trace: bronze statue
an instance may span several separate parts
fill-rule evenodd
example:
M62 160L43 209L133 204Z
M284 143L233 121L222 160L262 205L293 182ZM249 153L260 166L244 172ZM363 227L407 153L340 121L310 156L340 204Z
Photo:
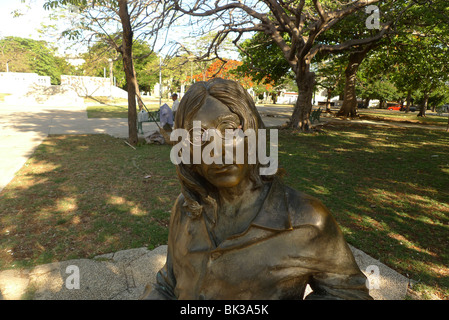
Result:
M306 299L371 299L365 284L366 278L360 270L336 222L328 210L319 200L288 187L276 175L264 176L259 174L260 164L180 164L176 167L181 186L181 192L173 207L170 222L167 258L165 266L158 272L156 282L147 288L145 299L218 299L223 300L246 299L303 299L306 285L310 284L313 291ZM175 128L183 128L191 132L193 121L201 121L202 128L259 129L264 127L253 100L241 85L233 81L215 78L207 82L196 82L187 92L181 101L175 119Z

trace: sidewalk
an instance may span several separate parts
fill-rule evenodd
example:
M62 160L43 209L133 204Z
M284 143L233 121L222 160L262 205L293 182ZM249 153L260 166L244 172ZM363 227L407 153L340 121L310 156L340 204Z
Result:
M108 134L115 137L127 139L128 135L128 124L127 119L87 119L86 107L69 107L63 108L59 107L31 106L24 108L22 107L10 106L0 103L0 153L2 156L0 159L0 192L12 179L15 173L20 169L35 150L49 134ZM143 123L143 128L144 132L158 129L156 123Z
M114 299L119 300L138 299L142 293L145 286L155 275L165 262L166 246L161 246L151 251L144 248L125 250L96 257L92 259L79 259L42 265L28 270L8 270L0 272L0 299L19 299L23 298L52 300L77 299ZM103 133L125 139L128 135L127 119L88 119L85 107L54 108L50 107L33 107L21 108L4 106L0 102L0 184L0 193L32 154L37 146L50 134L88 134ZM410 280L357 249L351 247L361 270L365 272L379 289L373 289L370 293L375 299L386 300L403 300ZM262 117L267 127L281 125L288 119L284 117ZM78 270L80 289L69 288ZM144 133L158 128L155 123L144 123Z

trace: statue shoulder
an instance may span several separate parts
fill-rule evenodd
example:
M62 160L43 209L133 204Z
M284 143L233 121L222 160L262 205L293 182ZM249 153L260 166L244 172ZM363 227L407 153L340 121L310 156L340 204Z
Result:
M332 225L336 223L329 210L319 199L287 186L285 186L286 199L292 227L298 227L304 225L312 225L322 230L328 225Z
M172 209L172 217L177 217L180 219L185 216L195 218L200 216L201 215L202 207L195 201L191 201L193 200L188 201L184 195L183 193L180 193L176 200Z
M184 203L185 202L185 198L183 194L184 193L180 193L175 201L174 207L180 209Z
M179 220L181 213L183 210L183 205L185 202L184 194L180 193L175 201L171 211L171 223L173 223L173 220Z

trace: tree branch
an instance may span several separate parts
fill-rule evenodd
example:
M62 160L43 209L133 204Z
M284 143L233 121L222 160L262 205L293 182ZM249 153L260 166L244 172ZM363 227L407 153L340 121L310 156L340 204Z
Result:
M391 23L385 25L380 32L379 32L374 36L369 38L361 39L357 39L349 40L337 45L332 45L320 44L311 49L307 57L309 61L319 52L328 52L332 53L339 52L346 50L352 47L359 46L372 43L377 41L381 39L390 29Z

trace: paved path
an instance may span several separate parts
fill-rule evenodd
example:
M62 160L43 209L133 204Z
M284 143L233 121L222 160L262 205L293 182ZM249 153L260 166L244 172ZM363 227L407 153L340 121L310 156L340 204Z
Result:
M162 246L152 251L143 248L126 250L97 257L93 259L80 259L43 265L27 270L8 270L0 272L0 299L19 299L25 297L37 299L138 299L142 293L147 281L154 278L155 273L161 268L165 260L166 246ZM25 108L11 107L0 103L0 192L14 176L15 172L19 170L38 146L48 134L86 134L103 133L122 138L127 138L127 119L88 119L85 107L54 108L50 107L29 107ZM410 280L357 249L352 248L359 266L374 282L378 289L371 290L371 295L376 299L404 299ZM263 117L266 126L276 126L285 123L287 115L279 110L280 117ZM77 270L79 270L79 288L68 288ZM158 128L155 123L144 123L144 132ZM379 278L374 277L379 273Z
M85 106L76 107L76 106L63 108L59 107L32 106L24 107L10 106L0 103L0 154L2 155L0 159L0 192L11 181L15 174L23 165L34 151L49 134L98 134L102 133L111 135L115 137L124 138L128 138L128 128L127 119L88 119ZM157 129L156 123L143 123L144 132Z

